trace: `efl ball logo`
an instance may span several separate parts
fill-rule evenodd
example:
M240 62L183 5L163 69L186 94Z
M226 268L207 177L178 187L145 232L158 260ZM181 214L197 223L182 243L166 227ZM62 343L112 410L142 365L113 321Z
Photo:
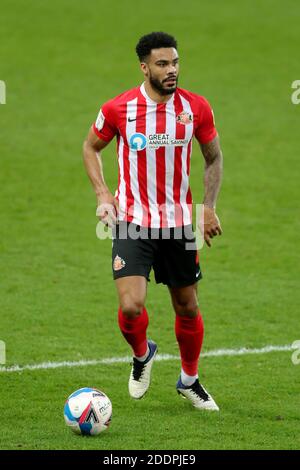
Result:
M140 151L145 149L147 144L147 139L145 135L141 133L136 133L131 136L129 141L129 145L131 149L136 151Z
M107 429L111 421L112 413L112 405L110 399L102 392L94 388L83 388L76 391L69 396L64 407L64 418L67 425L75 434L90 435L96 435Z

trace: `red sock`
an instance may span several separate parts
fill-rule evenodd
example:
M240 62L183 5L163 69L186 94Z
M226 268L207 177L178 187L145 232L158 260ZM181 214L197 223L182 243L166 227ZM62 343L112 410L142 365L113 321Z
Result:
M145 308L143 309L142 313L134 318L129 318L123 314L123 313L120 307L118 311L118 316L119 326L124 337L129 344L132 348L133 352L136 357L140 357L146 354L148 345L147 343L146 332L148 325L148 316L147 312Z
M187 375L194 376L198 374L198 363L203 340L204 328L202 317L200 311L199 311L198 315L194 318L176 315L175 330L177 340L179 344L182 368Z

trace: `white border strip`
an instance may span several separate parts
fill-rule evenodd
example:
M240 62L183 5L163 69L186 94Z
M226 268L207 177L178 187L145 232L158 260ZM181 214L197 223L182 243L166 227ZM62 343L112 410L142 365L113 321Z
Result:
M0 372L22 372L26 370L41 370L54 369L68 367L81 367L99 365L105 365L130 362L133 359L129 356L124 357L119 357L94 360L67 361L59 362L46 362L38 364L31 364L22 366L16 365L5 367L0 367ZM250 348L230 349L224 349L214 350L202 353L200 357L217 357L236 356L252 354L264 354L274 352L291 351L295 349L292 345L274 346L270 345L261 348L249 349ZM167 354L158 354L156 357L156 361L179 360L179 356Z

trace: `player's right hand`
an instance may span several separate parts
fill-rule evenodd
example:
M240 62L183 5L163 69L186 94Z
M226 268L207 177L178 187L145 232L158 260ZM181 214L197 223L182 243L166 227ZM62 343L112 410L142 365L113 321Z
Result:
M98 216L101 222L105 225L111 228L118 223L118 202L114 196L108 191L108 192L104 194L97 198L98 205L96 211L96 216Z

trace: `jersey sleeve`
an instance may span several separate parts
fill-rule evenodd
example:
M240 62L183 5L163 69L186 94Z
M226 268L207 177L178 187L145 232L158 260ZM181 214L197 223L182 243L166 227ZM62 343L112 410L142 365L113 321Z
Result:
M95 122L93 124L93 129L96 135L101 139L106 142L110 142L118 132L116 124L114 109L112 102L106 102L102 107L99 112Z
M199 100L199 113L198 124L195 130L195 136L197 140L198 140L200 144L206 144L213 140L217 135L217 131L215 125L213 110L207 100L201 97L201 101Z

